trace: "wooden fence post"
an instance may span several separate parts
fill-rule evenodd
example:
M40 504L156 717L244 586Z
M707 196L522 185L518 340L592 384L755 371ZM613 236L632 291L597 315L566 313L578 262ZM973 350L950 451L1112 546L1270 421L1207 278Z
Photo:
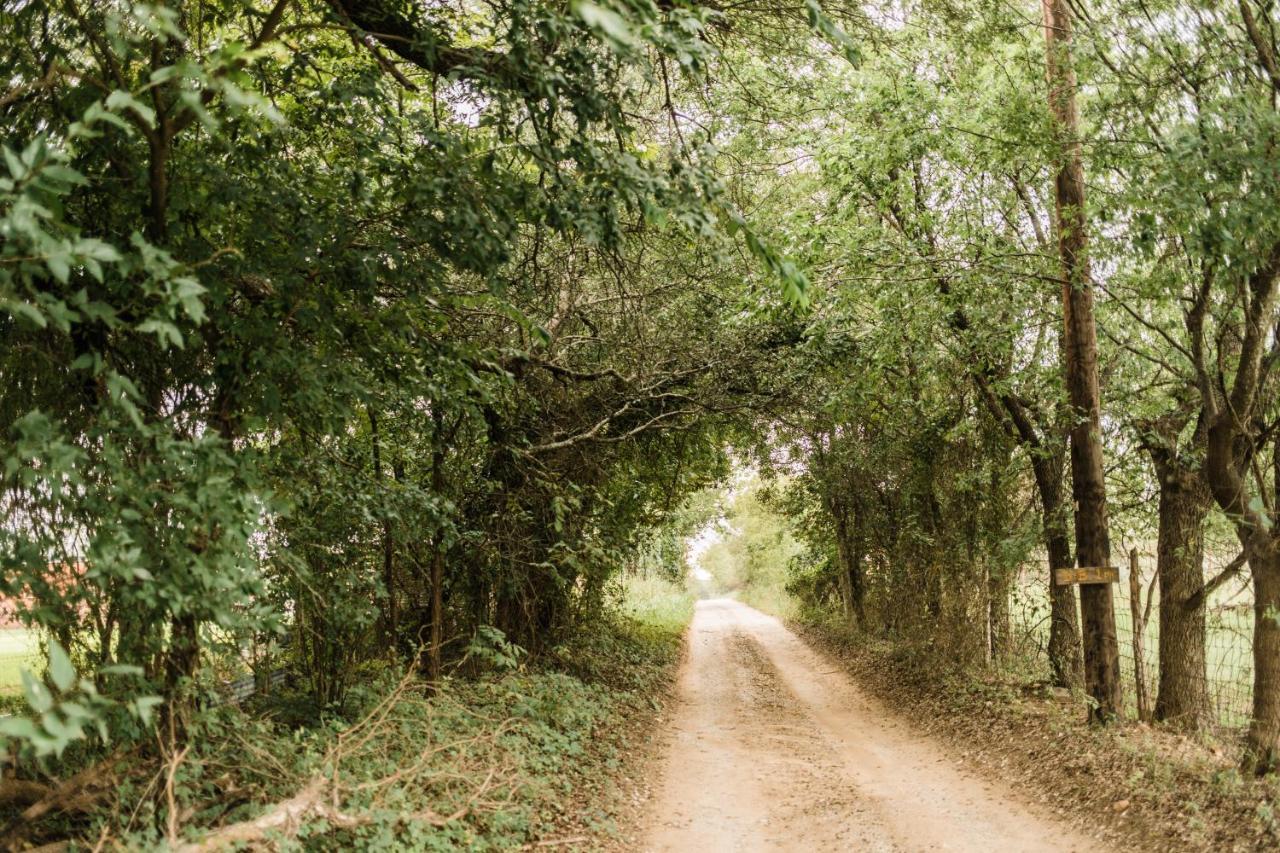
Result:
M1129 576L1130 606L1132 630L1132 648L1134 661L1135 685L1138 719L1143 722L1150 722L1152 718L1146 684L1144 660L1144 639L1146 619L1142 605L1142 588L1139 570L1139 562L1137 548L1131 548L1129 556Z

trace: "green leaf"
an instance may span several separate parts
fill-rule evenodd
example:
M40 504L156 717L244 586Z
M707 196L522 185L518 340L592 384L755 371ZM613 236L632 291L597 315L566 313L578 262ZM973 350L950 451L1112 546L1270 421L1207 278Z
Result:
M164 350L172 345L178 348L183 348L184 344L181 332L173 323L163 320L154 318L143 321L136 327L139 332L155 334Z
M16 153L7 147L3 147L2 151L7 168L15 181L22 181L29 173L29 169L21 160Z
M173 65L156 68L149 76L148 88L168 82L178 76L180 72L180 67Z
M25 318L38 328L44 329L47 325L47 320L44 315L36 306L24 301L14 300L10 301L0 302L0 308L8 312L15 317L20 316Z
M60 249L49 254L45 259L45 263L51 274L59 283L66 284L70 276L70 271L69 254L64 250Z
M65 651L56 640L49 640L49 676L59 691L67 691L74 685L76 678L76 671Z
M117 263L123 260L122 254L114 246L96 238L80 238L75 244L75 251L82 256L106 263Z
M612 10L587 0L578 0L573 5L574 11L588 27L600 33L608 41L617 47L630 48L636 44L636 38L632 27L624 17Z
M105 100L105 105L109 110L116 111L128 110L138 117L147 128L154 128L156 116L154 109L136 98L132 93L122 90L114 90Z
M24 693L30 706L36 713L41 714L47 712L53 706L53 700L47 688L28 670L23 670L21 675L23 683Z
M39 737L39 733L33 721L24 717L6 716L8 717L0 717L0 737L21 739L22 740L31 741Z
M149 725L155 708L163 704L164 700L158 696L143 696L135 699L132 704L132 709L137 718L145 725Z
M122 664L112 664L100 668L99 672L106 674L140 676L144 674L143 668L139 666Z
M81 173L71 168L55 163L44 166L41 171L41 175L65 183L80 186L86 186L88 182Z
M181 277L174 280L174 295L186 314L196 323L201 323L206 319L206 315L203 303L200 297L207 292L206 288L193 278L187 277Z

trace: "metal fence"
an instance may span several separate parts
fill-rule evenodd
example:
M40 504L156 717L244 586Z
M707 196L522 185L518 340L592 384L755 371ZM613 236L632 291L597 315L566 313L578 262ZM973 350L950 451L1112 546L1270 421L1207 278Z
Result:
M23 692L22 672L26 670L38 676L44 672L46 665L45 655L36 633L23 629L0 629L0 698L21 696ZM262 678L251 673L223 680L217 691L221 699L215 701L238 704L258 692L270 693L284 685L288 680L289 670L282 668L270 669Z
M1217 724L1234 729L1248 724L1252 709L1253 675L1252 643L1254 615L1252 594L1246 580L1227 583L1210 597L1206 610L1206 690ZM1128 561L1120 566L1120 582L1115 585L1116 605L1115 612L1126 714L1138 718L1139 673L1149 707L1153 709L1159 689L1159 595L1152 580L1156 563L1152 554L1138 554L1139 601L1137 624L1149 613L1140 636L1140 648L1135 645L1135 622ZM1047 650L1049 629L1048 565L1025 569L1012 595L1012 619L1015 639L1024 659L1030 657L1031 671L1040 677L1048 674Z

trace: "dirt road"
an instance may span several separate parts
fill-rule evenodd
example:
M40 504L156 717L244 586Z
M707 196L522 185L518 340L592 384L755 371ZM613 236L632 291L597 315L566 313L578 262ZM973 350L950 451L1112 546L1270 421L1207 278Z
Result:
M682 671L672 736L645 824L649 828L643 850L706 853L714 851L1080 851L1101 849L1099 843L1035 814L997 782L972 777L943 755L939 746L912 733L890 713L863 695L846 676L774 619L740 603L723 599L700 602L691 628L690 655Z

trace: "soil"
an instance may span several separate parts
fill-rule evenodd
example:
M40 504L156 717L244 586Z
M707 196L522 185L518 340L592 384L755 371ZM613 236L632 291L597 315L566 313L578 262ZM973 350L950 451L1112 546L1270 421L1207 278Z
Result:
M690 630L689 652L682 669L669 737L650 783L653 793L639 823L645 830L632 849L674 851L858 850L863 851L1078 851L1112 849L1103 838L1065 823L994 777L970 772L937 741L923 735L854 684L843 667L809 647L779 621L736 601L721 599L700 602Z
M851 634L848 628L799 624L794 626L804 639L852 676L857 684L921 734L943 744L947 752L976 775L1001 779L1027 792L1043 791L1043 803L1059 819L1085 827L1109 849L1167 851L1280 851L1280 777L1248 778L1237 772L1240 754L1239 730L1221 731L1191 736L1164 727L1120 721L1106 727L1088 726L1082 697L993 676L978 679L960 672L945 675L936 650L913 654Z

